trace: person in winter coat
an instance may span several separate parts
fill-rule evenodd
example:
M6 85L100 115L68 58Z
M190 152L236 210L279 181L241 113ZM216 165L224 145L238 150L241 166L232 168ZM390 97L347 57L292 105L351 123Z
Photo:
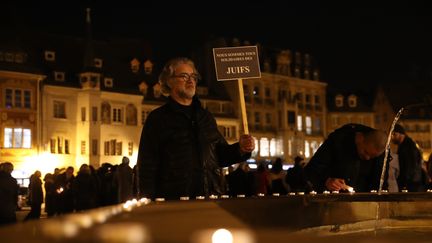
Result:
M207 196L213 194L222 194L225 186L221 184L221 167L225 167L248 159L255 147L254 140L251 135L242 135L237 143L229 144L219 131L214 117L208 110L203 108L200 101L196 95L196 89L200 76L191 60L187 58L174 58L165 65L159 77L162 92L169 95L166 104L152 111L147 118L142 131L137 163L139 172L140 195L151 198L179 199L185 197Z

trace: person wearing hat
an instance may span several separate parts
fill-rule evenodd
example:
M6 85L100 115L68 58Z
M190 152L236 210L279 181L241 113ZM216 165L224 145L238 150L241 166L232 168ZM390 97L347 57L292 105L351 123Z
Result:
M392 135L391 140L393 144L397 145L397 151L399 162L400 171L397 179L399 190L407 190L410 192L418 192L425 191L425 186L423 177L422 166L423 163L422 154L416 143L407 135L403 126L399 124L396 124L393 131Z

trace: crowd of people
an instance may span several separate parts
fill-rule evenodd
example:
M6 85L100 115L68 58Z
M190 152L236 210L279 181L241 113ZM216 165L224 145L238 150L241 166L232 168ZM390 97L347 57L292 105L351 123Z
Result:
M74 167L68 167L64 169L57 168L51 173L46 173L42 182L41 177L42 173L38 170L31 175L28 187L27 203L31 208L24 220L39 219L42 213L42 204L45 203L44 209L48 217L86 210L103 206L112 205L126 201L135 198L137 193L135 170L129 166L129 159L124 156L120 165L113 165L109 163L104 163L98 169L94 169L91 165L86 164L82 164L75 175ZM17 221L16 213L19 187L16 179L11 176L13 169L12 163L6 162L0 165L0 224L6 224L13 223Z

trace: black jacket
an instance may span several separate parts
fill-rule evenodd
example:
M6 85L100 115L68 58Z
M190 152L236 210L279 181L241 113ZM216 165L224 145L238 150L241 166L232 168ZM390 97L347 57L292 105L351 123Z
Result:
M10 174L0 170L0 225L16 222L16 216L15 212L17 208L18 194L19 187L15 178L13 178Z
M305 168L305 174L308 181L312 184L314 189L318 191L325 191L325 182L327 178L340 178L345 180L346 184L353 187L358 192L368 192L371 190L378 190L384 158L384 153L376 158L366 161L360 159L358 155L355 143L355 136L356 132L361 132L373 129L359 124L347 124L336 130L330 134L311 159ZM384 183L383 185L385 189L388 185ZM383 182L388 180L386 175Z
M208 110L203 109L198 99L194 98L192 105L189 109L169 98L167 103L151 112L146 121L142 132L137 163L139 172L140 195L151 198L160 197L168 199L178 199L183 196L193 197L224 193L221 177L221 168L239 162L244 161L250 157L251 153L241 156L238 142L229 146L218 130L215 119Z
M421 153L416 144L410 137L406 136L404 140L398 147L397 154L398 154L400 170L399 177L397 178L399 189L407 189L412 192L416 192L424 190L422 175L422 162L423 162Z

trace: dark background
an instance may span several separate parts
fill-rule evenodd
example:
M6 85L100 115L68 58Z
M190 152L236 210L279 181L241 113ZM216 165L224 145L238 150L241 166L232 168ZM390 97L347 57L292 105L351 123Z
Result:
M183 2L175 3L168 1L149 1L117 3L96 2L72 3L60 1L53 4L20 4L8 1L2 11L0 27L6 32L35 31L81 36L85 37L85 7L91 6L93 39L116 37L146 38L150 41L160 59L181 55L187 55L195 48L216 37L234 37L278 49L289 49L312 55L321 71L321 79L335 86L350 86L366 88L375 83L418 82L432 82L432 9L425 4L369 7L336 5L328 6L312 1L307 1L300 4L287 3L287 1L263 1L259 2L233 1L202 2L201 4Z

